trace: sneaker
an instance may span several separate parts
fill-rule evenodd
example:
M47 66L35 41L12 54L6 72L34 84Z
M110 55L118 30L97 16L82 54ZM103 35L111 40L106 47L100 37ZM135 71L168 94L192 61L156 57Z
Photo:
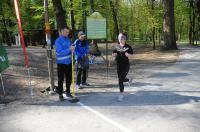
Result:
M120 93L118 97L118 101L120 102L123 101L124 95L123 97L123 93Z
M64 99L63 95L59 95L59 99L60 101L64 101Z
M80 85L76 85L77 90L78 89L82 89L82 86Z
M133 77L129 77L128 80L129 78L128 85L131 86L133 79Z
M71 98L73 97L71 93L66 93L66 97Z
M86 83L82 83L81 86L90 86L90 84Z

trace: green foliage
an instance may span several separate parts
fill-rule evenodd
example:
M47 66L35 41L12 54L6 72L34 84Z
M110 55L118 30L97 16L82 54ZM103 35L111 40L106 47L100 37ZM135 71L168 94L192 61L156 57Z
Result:
M163 19L163 3L158 0L154 1L154 8L152 11L152 0L112 0L114 5L115 10L117 14L118 21L118 25L120 30L126 30L129 35L129 39L135 39L140 38L138 39L144 40L151 35L154 27L157 32L160 28L162 31ZM44 13L43 0L19 0L19 5L23 28L25 35L29 32L40 29L40 30L44 29ZM70 0L62 0L63 9L66 11L66 20L68 25L71 26L70 17L70 11L73 10L74 12L75 23L75 27L77 30L82 28L84 20L83 17L85 11L87 15L91 15L91 9L90 0L73 0L73 8L71 8ZM175 0L175 15L176 33L180 36L180 39L187 39L189 30L189 10L188 3L183 0ZM15 34L18 32L18 28L14 9L13 0L1 0L0 7L0 21L4 15L6 22L7 30L13 34ZM107 19L108 23L108 31L110 40L114 33L114 26L113 15L112 10L110 6L110 0L94 0L94 6L95 10L101 13ZM51 0L49 0L49 21L52 29L56 29L56 25L54 8ZM0 33L4 31L4 27L1 21L0 24ZM0 37L1 40L1 34Z
M175 18L176 32L179 36L180 37L182 38L179 38L184 40L188 38L189 26L189 8L188 3L187 3L182 0L175 0L175 9L174 14L175 12Z

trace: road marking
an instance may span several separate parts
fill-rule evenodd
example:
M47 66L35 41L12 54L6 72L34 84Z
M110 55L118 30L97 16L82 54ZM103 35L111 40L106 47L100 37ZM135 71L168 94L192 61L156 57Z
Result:
M80 105L80 106L93 113L102 119L106 121L116 127L120 129L124 132L133 132L131 130L114 121L102 114L96 111L90 107L85 105L86 104L84 104L80 102L76 103Z

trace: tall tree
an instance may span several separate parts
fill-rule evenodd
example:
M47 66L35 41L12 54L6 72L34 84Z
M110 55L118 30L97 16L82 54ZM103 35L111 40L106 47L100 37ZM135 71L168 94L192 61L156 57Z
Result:
M176 49L174 50L178 49L177 47L175 35L175 27L174 12L174 0L164 0L164 14L163 29L164 44L167 49Z
M10 36L9 32L8 34L7 26L4 14L2 14L2 22L4 27L4 31L3 36L5 38L5 42L6 42L8 46L11 46L12 40L11 42Z
M197 0L196 4L197 6L198 15L200 18L200 0Z
M85 8L87 7L87 1L86 0L82 0L82 26L83 24L82 28L84 28L81 30L86 31L86 14L87 16ZM92 0L90 2L91 8L95 8L94 7L94 1ZM93 9L93 10L94 10L95 9Z
M5 17L6 9L5 11L3 7L6 5L9 5L7 6L12 7L12 5L10 1L8 1L2 0L4 1L0 2L0 19L1 17L0 22L2 22L2 24L4 28L2 28L3 30L3 32L1 32L3 38L9 47L10 46L11 46L12 41L11 38L10 33L8 31L8 25L9 27L8 23L8 19L7 21Z
M152 37L153 49L156 49L155 42L155 26L153 26L152 33ZM152 13L154 10L154 4L155 0L151 0L151 5ZM152 14L153 16L153 13Z
M72 39L74 40L75 38L75 25L74 12L73 0L70 0L70 4L71 10L70 12L71 16L71 23L73 35Z
M94 4L94 0L90 0L91 12L91 13L95 12Z
M110 0L110 6L112 10L113 19L115 27L114 25L114 36L113 40L115 41L116 36L119 34L119 28L118 24L117 13L115 8L116 6L115 7L112 0ZM117 2L117 1L116 0L116 2Z
M25 45L28 46L28 43L32 44L31 34L30 29L30 6L31 2L30 4L31 1L27 0L25 0L23 6L25 6L26 18L27 25L26 23L27 27L26 26L27 31L27 36Z
M65 17L66 19L65 15L66 13L63 9L62 5L61 0L52 0L54 8L54 10L56 17L57 27L59 31L62 27L67 26L66 20Z
M197 0L196 4L198 17L198 30L200 33L200 0Z
M189 11L189 20L190 24L189 31L189 43L190 45L194 45L195 31L195 14L196 16L195 11L195 4L193 0L190 0L189 3L190 8Z

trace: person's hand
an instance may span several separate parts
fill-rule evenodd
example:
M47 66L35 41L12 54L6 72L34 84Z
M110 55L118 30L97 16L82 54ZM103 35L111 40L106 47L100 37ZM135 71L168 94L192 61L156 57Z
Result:
M74 52L75 47L72 45L70 48L71 51Z
M115 57L117 56L117 53L112 53L112 56Z
M128 57L130 56L130 54L126 52L125 51L125 56Z

